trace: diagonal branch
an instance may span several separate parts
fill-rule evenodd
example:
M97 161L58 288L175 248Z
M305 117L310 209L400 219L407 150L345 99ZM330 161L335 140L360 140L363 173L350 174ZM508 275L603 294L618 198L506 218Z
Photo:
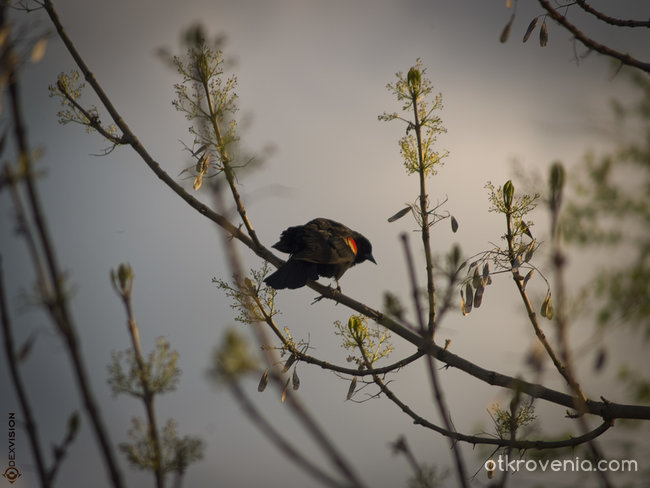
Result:
M622 27L650 27L650 20L641 21L635 20L626 20L613 17L605 14L595 9L584 0L574 0L576 4L582 8L586 12L594 16L600 20L610 25Z
M18 398L19 404L25 419L25 426L30 443L40 482L43 488L49 488L51 485L51 478L47 473L36 425L32 411L18 367L19 360L16 355L6 299L4 287L4 282L1 256L0 259L0 323L2 327L6 355L11 379Z
M563 27L571 33L579 41L588 48L618 60L622 63L639 69L650 74L650 63L642 61L633 57L628 54L617 51L607 46L596 41L582 32L579 28L567 20L568 19L555 8L551 4L549 0L538 0L543 9L547 12L549 16L559 23Z

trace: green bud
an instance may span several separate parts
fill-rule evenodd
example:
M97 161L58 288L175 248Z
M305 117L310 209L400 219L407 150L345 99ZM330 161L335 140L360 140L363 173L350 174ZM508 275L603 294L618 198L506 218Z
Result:
M421 85L421 72L415 67L411 67L407 75L407 79L410 90L415 93L419 92Z
M121 263L116 274L115 270L111 270L111 279L116 290L120 294L124 297L129 297L131 292L134 275L133 274L132 269L128 263Z
M511 180L509 180L504 184L503 191L503 199L506 210L509 211L511 210L512 200L513 202L514 186Z

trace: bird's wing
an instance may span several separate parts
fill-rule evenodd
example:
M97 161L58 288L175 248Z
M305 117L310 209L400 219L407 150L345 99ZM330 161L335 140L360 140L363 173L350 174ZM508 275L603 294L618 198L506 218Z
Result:
M330 232L328 230L311 228L304 233L302 237L302 248L292 256L294 259L321 264L338 264L355 261L355 254L347 243L344 237Z

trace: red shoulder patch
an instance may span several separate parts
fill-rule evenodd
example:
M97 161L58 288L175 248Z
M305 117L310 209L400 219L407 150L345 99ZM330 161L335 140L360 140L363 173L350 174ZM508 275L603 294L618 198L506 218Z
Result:
M355 255L357 254L357 245L354 239L350 237L343 238L347 245L348 245Z

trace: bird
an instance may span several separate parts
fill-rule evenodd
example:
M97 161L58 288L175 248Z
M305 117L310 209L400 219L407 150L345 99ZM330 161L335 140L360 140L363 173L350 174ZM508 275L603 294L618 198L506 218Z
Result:
M290 227L283 231L278 242L272 246L279 251L290 254L289 260L264 280L265 284L277 290L282 289L295 289L305 286L308 281L314 281L321 277L335 278L339 292L340 288L338 281L350 267L367 260L377 264L372 254L372 246L369 240L359 233L338 222L325 218L316 218L303 225Z

